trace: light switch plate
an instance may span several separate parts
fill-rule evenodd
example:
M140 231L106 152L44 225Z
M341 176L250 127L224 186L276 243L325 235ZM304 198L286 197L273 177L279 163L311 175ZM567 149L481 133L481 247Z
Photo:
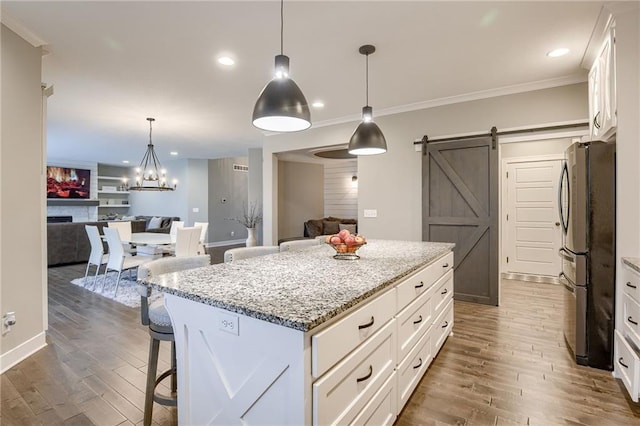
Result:
M195 207L192 209L193 213L199 213L199 208Z
M377 217L377 210L375 209L364 209L364 217L368 217L373 218Z

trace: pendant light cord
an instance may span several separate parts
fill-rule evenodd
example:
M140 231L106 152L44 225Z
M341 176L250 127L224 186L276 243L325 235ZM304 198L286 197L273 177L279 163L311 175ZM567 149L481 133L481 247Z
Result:
M150 125L149 140L149 144L152 145L152 122L154 121L150 120L149 121Z
M368 98L368 85L369 81L368 68L368 58L369 54L366 54L366 103L367 107L369 105Z
M281 0L281 29L280 33L281 37L281 55L283 55L283 1L285 0Z

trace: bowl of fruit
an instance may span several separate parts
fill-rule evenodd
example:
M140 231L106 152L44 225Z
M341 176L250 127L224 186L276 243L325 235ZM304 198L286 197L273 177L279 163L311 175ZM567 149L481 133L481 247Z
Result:
M360 258L355 252L367 242L364 236L356 234L351 234L349 230L344 229L337 234L327 236L326 243L333 247L336 252L333 259L346 260L356 260Z

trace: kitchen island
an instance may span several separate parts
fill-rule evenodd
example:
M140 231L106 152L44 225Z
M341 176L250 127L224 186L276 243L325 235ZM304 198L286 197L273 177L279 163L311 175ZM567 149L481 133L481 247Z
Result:
M353 423L391 424L451 330L453 323L453 244L375 240L358 250L361 259L355 261L333 260L334 249L325 245L158 276L146 283L165 293L165 302L172 319L177 349L179 423L187 425L216 424L310 424Z

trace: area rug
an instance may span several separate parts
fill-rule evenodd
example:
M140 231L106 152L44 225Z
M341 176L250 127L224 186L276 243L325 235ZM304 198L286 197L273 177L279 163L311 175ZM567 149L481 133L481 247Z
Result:
M128 273L123 273L118 288L117 296L114 297L117 273L109 273L105 282L103 273L98 276L94 287L94 276L89 276L85 279L84 277L75 279L71 281L72 284L83 287L88 290L127 306L136 308L140 306L140 294L138 290L138 285L133 274L134 280L129 279ZM153 293L149 301L151 302L162 295Z

